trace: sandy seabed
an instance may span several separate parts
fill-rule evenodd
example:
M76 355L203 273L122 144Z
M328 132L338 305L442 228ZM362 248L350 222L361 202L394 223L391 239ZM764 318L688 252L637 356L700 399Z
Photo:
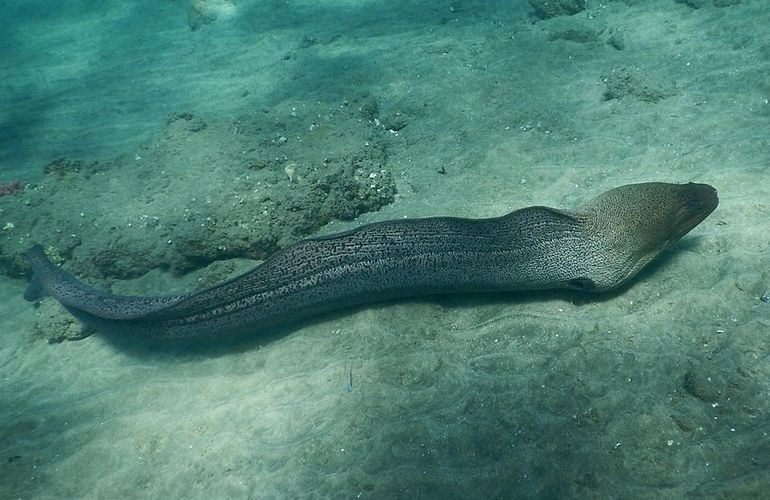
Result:
M376 110L360 116L361 124L381 134L383 162L397 189L393 203L349 221L333 221L316 231L324 233L382 219L439 215L490 217L533 204L570 208L616 185L643 181L706 182L719 189L720 205L716 212L624 290L600 298L551 292L407 301L340 312L237 347L185 352L115 345L99 335L50 345L39 332L39 310L23 301L24 279L0 276L0 498L681 498L757 498L770 488L770 303L770 203L770 34L767 2L593 1L577 15L538 20L526 2L357 2L240 2L191 24L186 3L106 2L97 13L83 3L47 10L42 1L1 8L14 18L0 61L6 91L0 99L1 176L46 184L41 167L60 156L97 160L124 170L150 144L162 143L168 113L190 112L212 123L277 108L290 124L292 109L334 110L365 95L376 101ZM160 169L137 184L113 186L117 211L140 216L140 207L121 204L145 188L163 191ZM293 151L296 136L335 153L334 120L318 120L324 126L288 137L285 150ZM189 186L233 186L212 157L210 170L201 165L190 171ZM159 293L180 285L180 278L167 273L139 289ZM33 230L15 223L0 234L6 248ZM78 215L90 201L74 190L65 210ZM18 196L0 198L0 224L7 219ZM184 158L168 157L163 169L184 173ZM85 242L98 231L85 223L77 236ZM185 136L192 151L203 134ZM294 172L276 163L279 178ZM124 285L105 275L114 290Z

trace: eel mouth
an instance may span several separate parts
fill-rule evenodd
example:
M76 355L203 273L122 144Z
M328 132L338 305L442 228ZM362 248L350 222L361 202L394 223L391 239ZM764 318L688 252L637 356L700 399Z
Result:
M686 234L699 224L715 210L719 203L718 195L716 189L708 184L689 183L682 186L681 197L681 208L678 213L676 219L673 229L674 235L673 241L680 238Z

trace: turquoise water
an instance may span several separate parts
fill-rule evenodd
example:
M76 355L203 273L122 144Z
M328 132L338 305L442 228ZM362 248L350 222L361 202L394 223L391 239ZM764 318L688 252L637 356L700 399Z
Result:
M4 27L0 34L0 186L15 180L26 188L0 196L0 498L713 498L758 498L770 489L769 249L770 149L770 6L762 0L590 1L576 12L536 13L533 1L176 1L155 2L25 2L0 7ZM300 239L380 220L441 215L490 218L530 204L572 208L617 185L649 181L712 183L720 192L720 207L624 290L600 296L547 292L423 299L341 311L266 336L257 332L245 342L193 350L118 342L86 332L50 298L35 306L22 299L29 272L21 253L35 241L82 280L114 293L151 295L200 288L222 281Z

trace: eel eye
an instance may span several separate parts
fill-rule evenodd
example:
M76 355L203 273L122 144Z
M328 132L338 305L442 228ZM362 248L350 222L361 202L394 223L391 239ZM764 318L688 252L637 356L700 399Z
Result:
M581 277L581 278L572 279L567 282L567 286L572 289L584 291L589 291L595 289L596 285L594 281L588 278Z

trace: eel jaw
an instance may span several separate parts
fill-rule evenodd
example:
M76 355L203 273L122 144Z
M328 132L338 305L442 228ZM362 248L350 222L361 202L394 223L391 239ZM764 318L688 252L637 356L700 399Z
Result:
M669 243L673 243L685 235L704 220L715 210L719 203L718 195L716 189L710 185L704 184L689 183L682 186L680 198L681 207L675 217L675 222L672 229L672 236Z

